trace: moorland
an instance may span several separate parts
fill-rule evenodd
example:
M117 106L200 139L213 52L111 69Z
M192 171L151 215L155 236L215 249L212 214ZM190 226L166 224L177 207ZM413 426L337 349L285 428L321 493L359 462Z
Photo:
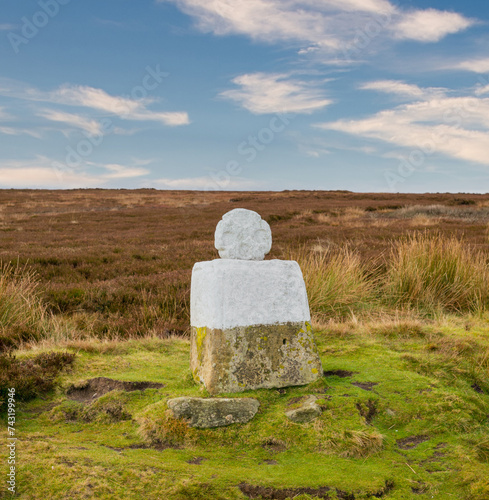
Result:
M19 445L17 488L19 498L154 498L183 500L267 498L395 499L426 498L488 499L489 491L489 194L400 194L335 191L217 192L90 189L86 190L0 190L0 206L0 415L4 421L7 388L16 386ZM179 395L208 396L192 379L189 368L189 299L191 270L194 262L218 258L213 242L214 229L223 214L236 207L255 210L272 226L273 246L268 258L297 259L305 276L316 339L326 376L309 386L244 392L241 396L258 398L262 407L251 423L210 430L193 429L168 414L166 400ZM304 426L287 421L283 413L309 394L315 394L324 411L320 418ZM101 394L91 390L94 378L110 378ZM119 381L147 383L146 389L131 390ZM10 496L5 483L0 486L0 496ZM6 425L1 425L0 440L6 442Z

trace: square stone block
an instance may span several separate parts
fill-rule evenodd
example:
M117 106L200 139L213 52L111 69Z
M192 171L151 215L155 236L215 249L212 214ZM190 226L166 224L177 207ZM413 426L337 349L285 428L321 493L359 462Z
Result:
M250 389L281 387L307 384L322 376L322 369L310 324L310 316L306 290L298 262L281 260L257 261L218 259L213 261L196 263L193 269L191 291L191 367L195 380L203 383L210 393L239 392Z

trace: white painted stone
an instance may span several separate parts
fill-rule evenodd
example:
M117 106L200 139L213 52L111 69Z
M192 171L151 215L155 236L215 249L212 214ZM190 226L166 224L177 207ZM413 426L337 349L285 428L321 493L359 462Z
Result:
M218 251L221 258L226 259L259 260L263 260L265 255L270 251L272 243L272 237L270 228L267 222L263 220L259 214L250 210L239 208L226 213L217 225L215 233L215 246Z
M280 260L252 261L225 259L216 260L196 263L193 268L191 282L191 326L218 329L228 329L242 326L265 325L307 322L311 320L306 290L300 267L297 262Z
M250 389L280 387L308 384L322 376L323 370L314 340L304 279L297 261L262 260L271 247L271 231L267 223L255 212L243 209L237 209L225 214L217 226L215 236L215 244L222 258L211 261L195 263L192 271L190 308L191 324L191 368L194 380L204 384L209 393L240 392ZM223 415L225 421L230 412Z

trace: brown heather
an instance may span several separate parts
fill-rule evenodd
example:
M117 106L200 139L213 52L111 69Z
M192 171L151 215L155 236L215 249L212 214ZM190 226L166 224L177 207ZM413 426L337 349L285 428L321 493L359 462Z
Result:
M189 288L192 265L197 261L218 258L213 242L215 226L225 212L240 207L257 211L271 224L274 242L269 258L295 258L300 262L308 285L312 311L317 319L353 317L379 309L422 308L430 313L439 307L455 311L479 311L486 302L485 287L487 276L485 263L489 246L487 234L489 195L409 194L360 194L343 191L213 192L90 189L86 190L0 190L0 259L3 263L0 285L1 338L4 348L22 341L29 342L48 336L57 344L67 340L78 342L95 337L109 339L154 336L189 335ZM451 258L450 279L444 279L445 267L433 263L444 261L446 254ZM429 281L434 268L440 273L435 284ZM424 230L423 236L405 237L417 230ZM412 266L409 258L416 259L417 267ZM429 243L431 235L435 235L435 243Z

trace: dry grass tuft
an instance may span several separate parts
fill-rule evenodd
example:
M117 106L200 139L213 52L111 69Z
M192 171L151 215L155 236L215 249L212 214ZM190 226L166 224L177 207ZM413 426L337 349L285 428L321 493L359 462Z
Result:
M375 283L375 279L367 279L367 273L358 255L347 248L336 250L327 250L323 252L311 252L303 248L296 251L288 251L288 258L297 261L302 269L308 294L310 309L316 320L320 322L332 317L344 317L367 306L372 297Z
M325 443L326 449L330 449L337 453L342 457L347 458L365 458L381 451L384 444L384 436L378 432L373 430L364 431L362 430L345 430L328 438Z
M489 270L486 259L482 253L474 250L461 241L453 237L447 237L440 234L415 233L404 240L393 243L388 265L385 289L387 296L398 307L411 307L430 312L441 310L456 312L482 312L489 304Z
M15 266L8 264L0 264L0 351L16 347L20 342L28 340L37 340L49 333L49 316L40 298L39 281L36 274L25 267Z
M170 409L164 410L162 404L157 404L148 408L155 408L156 414L151 411L151 416L145 412L136 418L139 424L138 433L144 440L152 445L167 447L179 447L187 443L195 433L185 422L183 419L175 419Z

